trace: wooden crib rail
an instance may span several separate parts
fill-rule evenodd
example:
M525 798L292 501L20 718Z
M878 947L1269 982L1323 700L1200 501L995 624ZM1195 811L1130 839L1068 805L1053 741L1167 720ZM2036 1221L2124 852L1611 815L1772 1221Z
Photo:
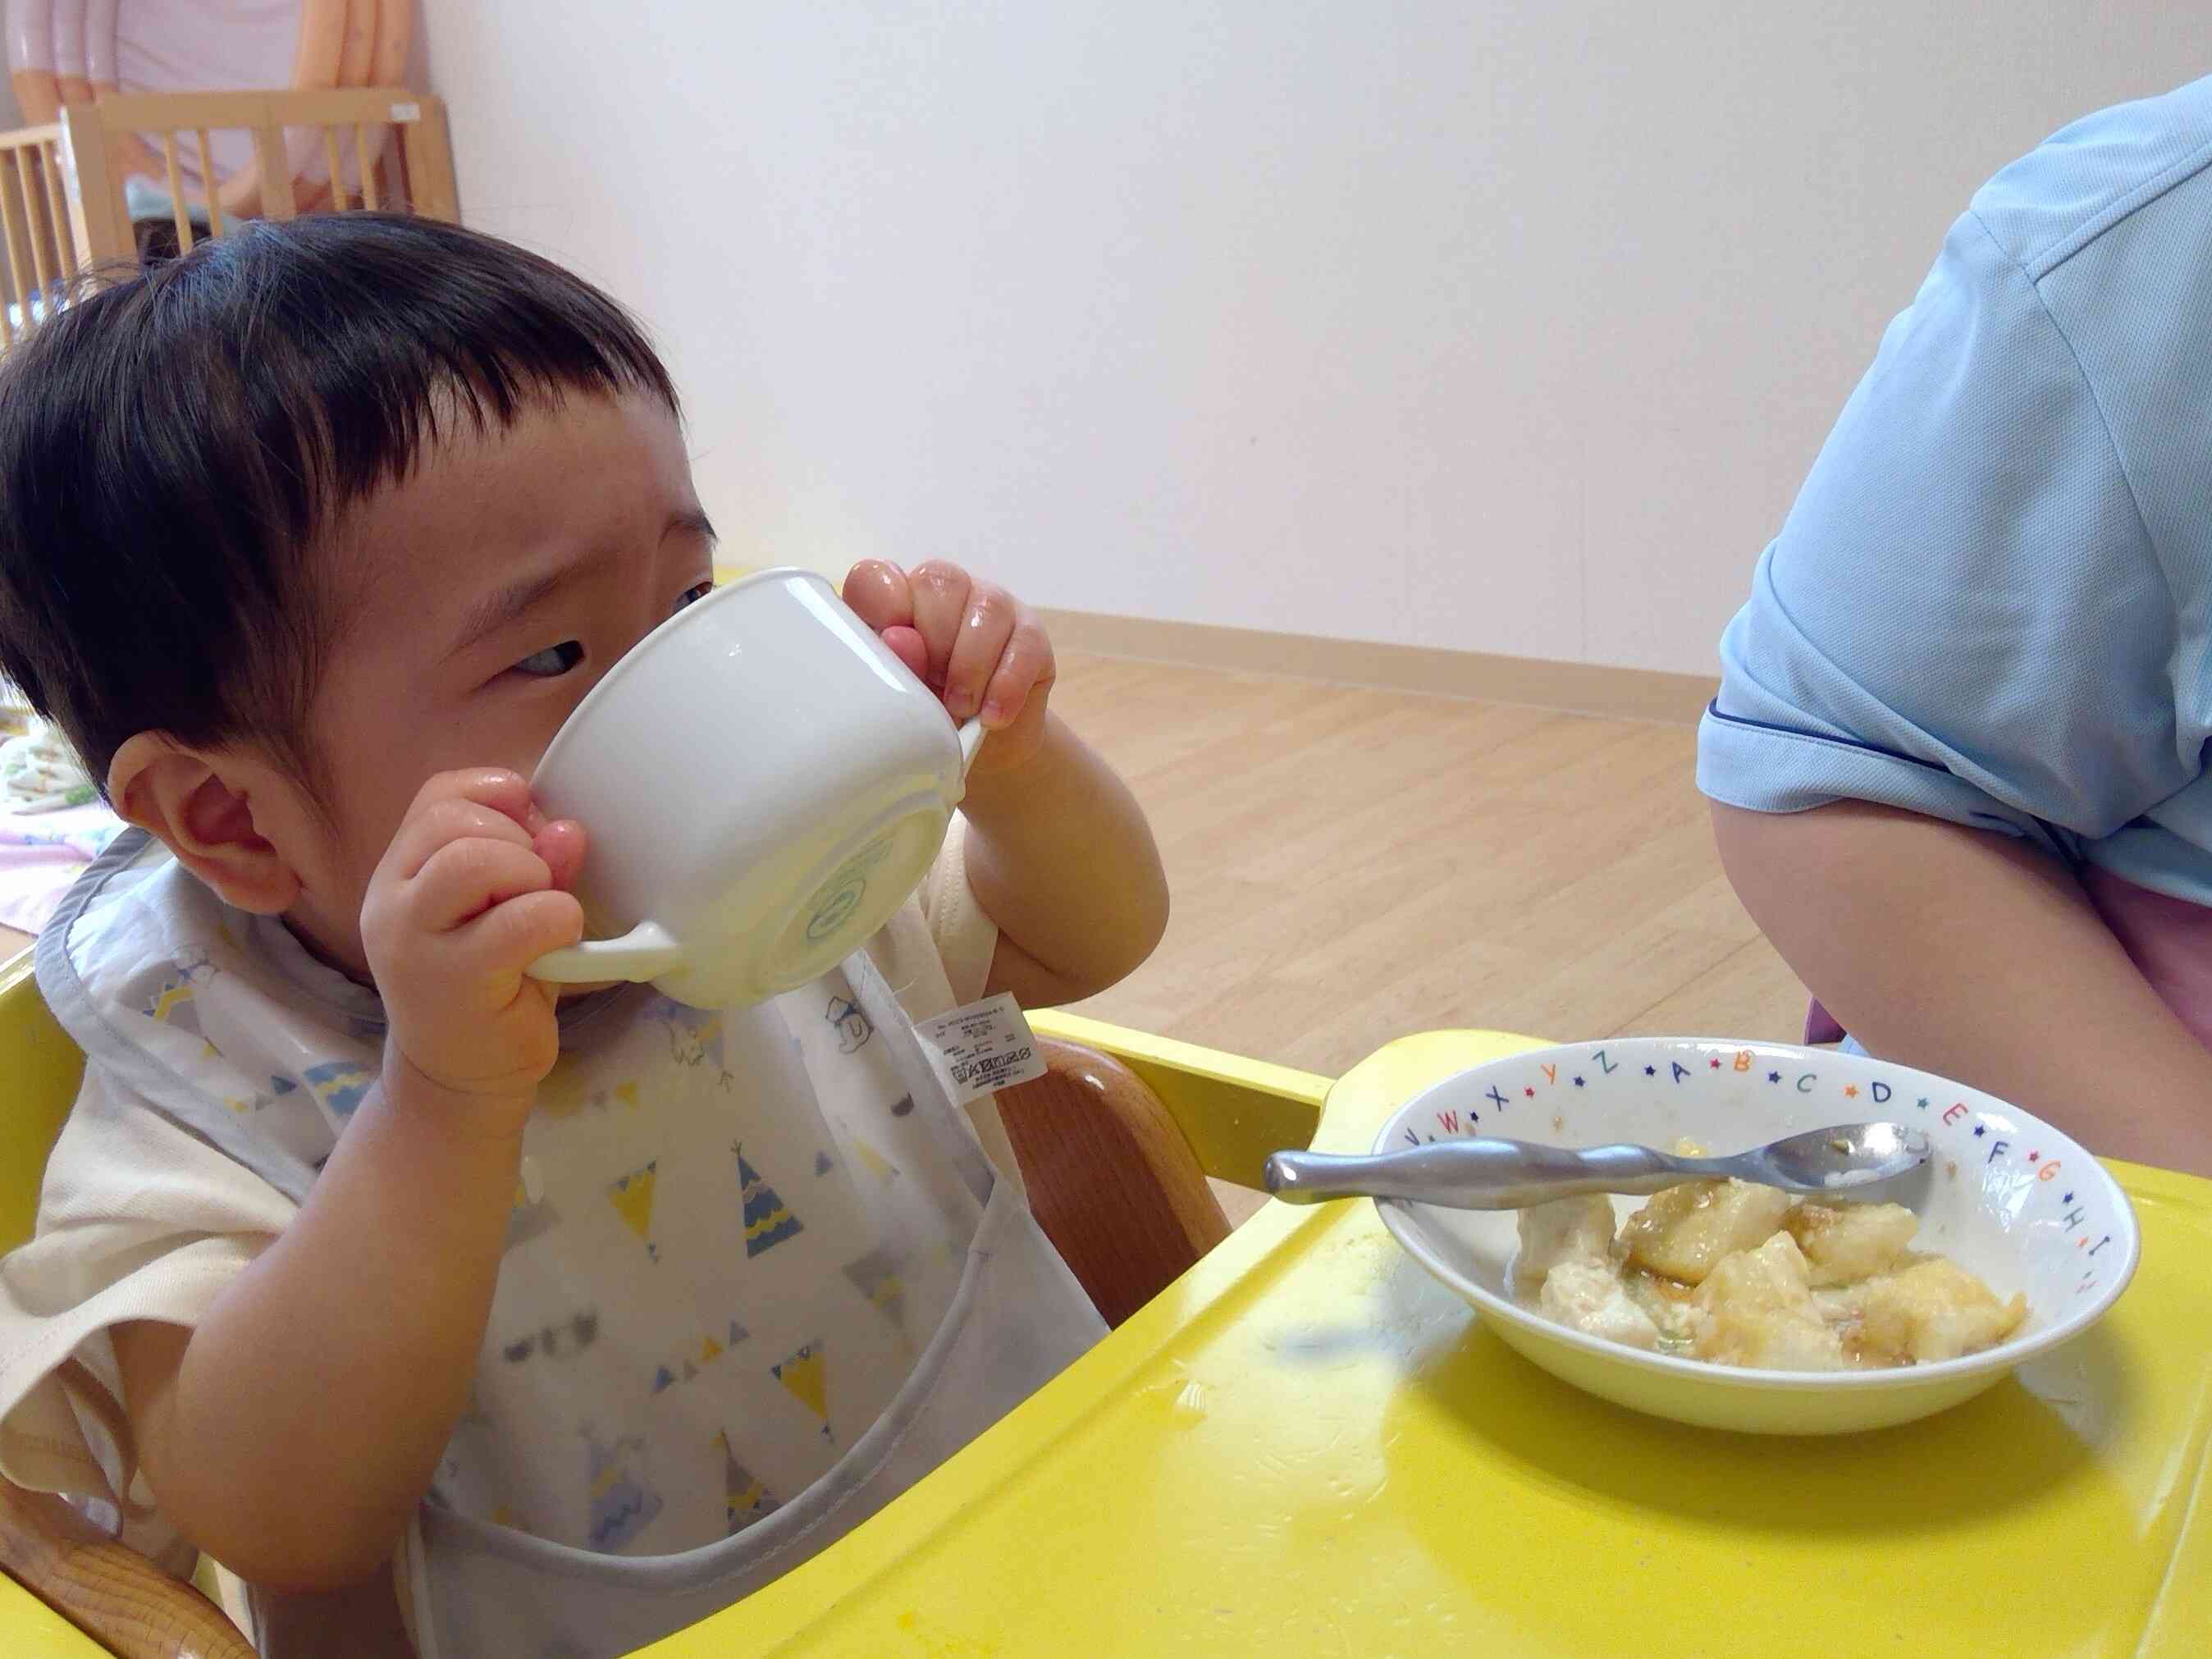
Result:
M176 253L258 216L285 220L308 212L397 209L453 222L458 208L445 105L436 97L393 87L118 95L64 106L58 123L0 132L0 354L25 339L76 277L106 264L136 261L141 252L126 198L126 179L136 173L166 188ZM191 182L208 174L210 134L234 131L249 134L252 160L210 191ZM304 145L288 143L288 133L313 134Z
M6 313L0 320L0 351L3 351L33 328L53 288L78 268L64 178L62 128L57 124L0 132L0 239L4 239L7 269Z
M75 252L82 267L133 257L137 250L122 188L127 154L134 138L149 138L163 167L179 252L248 217L292 218L301 212L401 207L430 217L453 221L459 214L445 106L435 96L394 88L125 94L64 108L61 122L81 184L106 179L106 189L81 189ZM253 162L196 202L187 200L181 179L179 155L193 157L204 176L210 133L241 130L252 135ZM284 137L289 129L319 132L325 179L295 178ZM349 180L347 152L357 159Z

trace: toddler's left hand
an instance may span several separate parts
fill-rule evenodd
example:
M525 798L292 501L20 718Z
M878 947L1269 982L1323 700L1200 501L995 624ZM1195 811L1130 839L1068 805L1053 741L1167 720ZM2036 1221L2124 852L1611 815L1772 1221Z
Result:
M1034 614L1000 586L974 579L958 565L933 560L908 572L882 560L866 560L854 566L842 586L845 602L927 686L939 693L950 716L961 722L979 713L991 736L978 754L974 771L986 773L1008 770L1031 759L1043 742L1047 701L1056 672L1051 644Z

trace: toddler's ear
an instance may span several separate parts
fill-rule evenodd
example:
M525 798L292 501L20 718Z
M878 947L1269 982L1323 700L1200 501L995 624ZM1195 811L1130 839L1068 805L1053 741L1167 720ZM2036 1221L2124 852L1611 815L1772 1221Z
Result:
M117 752L108 772L108 793L119 816L163 841L183 865L234 907L254 914L279 915L290 908L301 893L301 878L280 849L257 830L250 797L261 769L237 756L187 749L157 733L142 732L128 739ZM264 781L275 787L273 772Z

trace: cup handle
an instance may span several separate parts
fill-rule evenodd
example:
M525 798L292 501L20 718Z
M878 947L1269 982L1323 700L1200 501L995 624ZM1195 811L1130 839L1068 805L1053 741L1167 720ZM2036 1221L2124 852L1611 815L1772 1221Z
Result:
M617 939L584 941L541 956L526 970L530 977L555 984L586 984L615 981L647 981L682 965L684 952L676 939L655 921L643 921Z
M958 727L958 739L963 759L963 775L964 779L988 734L981 717L977 715Z

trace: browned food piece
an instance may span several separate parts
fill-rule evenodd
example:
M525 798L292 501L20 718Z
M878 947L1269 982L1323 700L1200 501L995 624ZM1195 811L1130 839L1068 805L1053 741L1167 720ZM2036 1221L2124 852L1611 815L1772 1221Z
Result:
M1781 1226L1790 1202L1779 1190L1737 1180L1694 1182L1662 1190L1627 1219L1620 1236L1632 1262L1689 1285L1699 1285L1723 1257L1759 1248Z
M1982 1352L2005 1340L2022 1325L2027 1312L2025 1297L2018 1293L2003 1304L1978 1276L1948 1259L1928 1256L1899 1271L1876 1278L1847 1292L1860 1317L1854 1344L1866 1362L1881 1365L1929 1363Z
M1712 1362L1752 1368L1826 1371L1844 1369L1848 1364L1838 1331L1822 1318L1810 1295L1805 1258L1788 1233L1777 1231L1757 1249L1731 1254L1717 1262L1696 1293L1692 1343L1696 1357Z
M1810 1283L1816 1288L1849 1284L1893 1270L1901 1264L1918 1227L1917 1218L1910 1209L1893 1204L1820 1204L1802 1200L1791 1208L1782 1223L1808 1259Z

